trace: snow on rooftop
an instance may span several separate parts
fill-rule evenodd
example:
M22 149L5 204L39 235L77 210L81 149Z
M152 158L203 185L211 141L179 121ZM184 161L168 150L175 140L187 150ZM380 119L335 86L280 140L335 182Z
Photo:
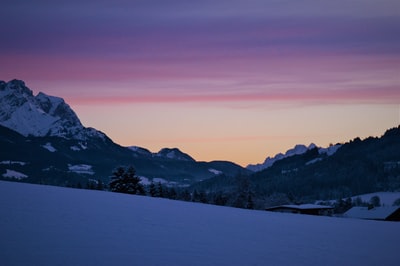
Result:
M216 265L220 266L245 265L397 265L400 259L398 244L400 237L400 223L301 215L294 216L289 214L238 209L218 206L107 192L65 188L0 181L0 208L3 214L0 220L0 231L1 261L2 265L137 265L145 266L150 265Z
M377 207L370 209L367 207L354 207L349 210L345 213L344 214L345 217L354 218L366 219L383 220L390 216L392 214L398 209L400 208L400 206L384 206L382 207Z
M392 206L394 202L398 199L400 199L400 192L374 192L376 193L372 193L355 196L352 197L353 200L359 197L362 201L367 202L369 202L372 197L377 196L380 198L380 203L383 205L388 206Z
M272 208L279 208L279 207L295 209L303 210L312 209L331 209L332 207L330 206L314 204L301 204L299 205L283 205L271 207Z

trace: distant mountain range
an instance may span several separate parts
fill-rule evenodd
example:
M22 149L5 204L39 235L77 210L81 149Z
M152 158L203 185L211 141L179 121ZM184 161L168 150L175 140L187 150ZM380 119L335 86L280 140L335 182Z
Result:
M363 140L357 137L345 143L334 145L325 149L318 148L314 145L306 146L297 146L283 155L278 155L273 158L267 158L266 162L258 167L264 167L262 171L255 172L247 178L247 187L245 192L251 196L256 205L260 208L267 205L271 206L283 204L309 203L318 200L336 200L379 191L400 191L400 126L388 130L380 137L369 137ZM234 199L243 185L243 180L238 179L234 181L228 178L214 177L195 184L194 187L198 190L206 191L212 196L224 195L225 198Z
M329 156L333 155L341 146L341 144L339 144L333 145L327 148L321 148L316 146L316 145L312 143L307 147L308 146L297 144L293 149L289 149L285 154L279 153L272 158L268 157L266 159L262 164L248 165L246 168L252 171L257 172L266 169L270 167L276 162L283 159L296 155L300 155L305 153L316 148L317 149L319 154L325 154ZM318 160L318 158L315 159ZM309 162L312 163L314 162Z
M152 153L147 149L139 147L123 147L115 143L102 132L92 128L84 127L75 113L62 98L47 95L41 92L35 96L22 80L13 80L8 82L0 81L0 178L35 183L42 183L67 186L84 185L88 182L100 182L108 183L109 177L114 169L119 166L133 165L143 180L148 183L154 180L168 184L182 186L188 186L198 181L210 178L221 173L231 176L240 172L249 173L250 171L234 163L222 161L206 162L197 162L192 157L176 148L165 148L156 153Z
M190 190L206 191L211 199L221 198L230 199L233 206L238 192L244 185L247 195L251 195L256 204L287 202L299 202L340 198L378 191L389 191L400 190L400 127L389 129L379 138L372 137L362 140L357 137L348 142L324 148L318 147L314 144L296 146L285 153L269 157L261 164L250 165L245 168L227 161L198 162L189 155L176 148L166 148L154 153L145 148L135 146L123 147L115 143L103 133L93 128L84 127L75 113L63 99L41 93L34 96L31 90L21 80L13 80L8 82L0 81L0 179L34 183L40 183L64 186L84 186L90 183L108 183L113 171L119 166L134 166L143 183L159 182L170 186L185 187ZM245 176L245 180L238 178Z

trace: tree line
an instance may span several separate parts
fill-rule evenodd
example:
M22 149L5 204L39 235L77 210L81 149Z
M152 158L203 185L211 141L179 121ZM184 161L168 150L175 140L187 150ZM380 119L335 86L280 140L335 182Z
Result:
M171 187L159 182L152 182L148 185L143 185L140 178L136 174L135 168L131 166L126 168L122 167L118 167L112 174L108 187L100 181L88 183L91 184L87 188L92 189L105 190L107 189L114 192L163 198L193 202L197 202L222 206L228 206L249 209L264 209L267 207L289 204L301 204L305 202L290 193L273 193L263 198L256 197L256 190L253 183L250 182L251 178L239 174L235 177L230 178L232 184L229 190L216 189L210 190L204 190L201 186L193 187ZM322 202L319 204L333 205L334 209L334 213L343 213L354 206L366 206L371 208L381 206L380 198L374 195L369 202L365 202L358 198L353 199L349 198L345 199L340 198L334 202ZM400 199L398 199L393 205L400 205Z
M164 185L160 182L155 183L153 182L146 186L141 183L141 179L137 176L134 167L131 166L127 168L119 167L113 172L109 185L109 190L114 192L163 198L212 204L223 206L229 206L241 208L254 209L255 205L253 200L254 194L251 189L249 181L247 177L239 176L237 179L238 185L236 190L231 193L225 193L221 191L215 192L207 192L204 190L191 189L185 188L169 187Z

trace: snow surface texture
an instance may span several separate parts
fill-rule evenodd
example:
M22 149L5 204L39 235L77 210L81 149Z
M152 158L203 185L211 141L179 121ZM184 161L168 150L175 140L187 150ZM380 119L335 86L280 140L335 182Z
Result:
M74 189L7 182L2 181L0 185L0 208L2 212L0 220L0 256L2 265L183 265L364 265L398 265L400 258L398 243L400 236L400 223L276 213L271 212L246 210L107 192Z
M333 145L326 148L321 148L317 147L314 143L311 143L308 147L304 145L297 145L293 148L288 150L285 154L280 153L276 154L273 158L269 157L267 157L263 163L259 164L251 164L246 167L248 169L255 172L263 170L268 168L272 166L275 162L283 159L289 157L296 155L300 155L305 153L309 150L316 148L318 148L318 151L320 155L325 154L329 156L333 155L341 146L340 144ZM321 158L317 158L306 163L309 164L315 163L323 159Z

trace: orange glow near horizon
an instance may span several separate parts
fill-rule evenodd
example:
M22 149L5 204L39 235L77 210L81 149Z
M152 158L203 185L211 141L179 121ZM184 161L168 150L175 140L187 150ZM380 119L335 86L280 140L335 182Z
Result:
M40 2L32 1L11 1L2 5L0 55L0 79L8 81L14 78L24 80L33 91L61 97L71 106L85 125L101 130L117 143L126 146L135 145L147 148L154 152L164 147L177 147L200 161L229 160L244 165L263 162L265 158L283 152L297 144L327 146L331 143L345 142L356 137L381 136L386 129L400 125L400 1L389 0L371 1L339 0L335 1L232 1L225 0L207 1L163 1L109 1L61 0Z

